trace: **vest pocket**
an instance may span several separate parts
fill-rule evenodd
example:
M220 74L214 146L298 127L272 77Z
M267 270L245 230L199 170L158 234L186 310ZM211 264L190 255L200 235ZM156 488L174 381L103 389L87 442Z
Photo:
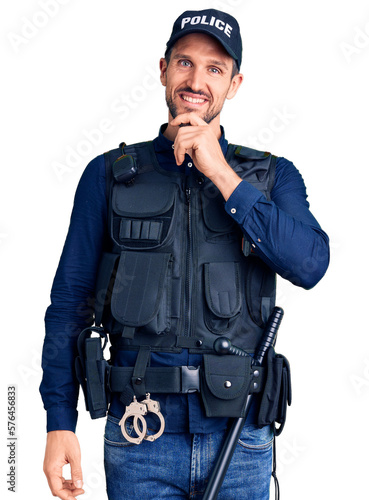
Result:
M124 251L121 254L112 294L111 307L113 317L120 323L125 326L142 329L145 333L163 334L168 333L170 328L171 292L171 269L172 259L170 253L159 253Z
M239 262L215 262L204 264L204 280L205 304L204 317L207 328L214 333L220 334L228 330L233 326L241 311L241 292Z
M206 238L209 242L218 243L221 241L232 241L236 238L236 234L234 231L237 226L233 219L227 213L224 208L224 199L217 189L215 193L210 189L216 189L213 185L208 191L204 191L200 193L203 218L204 220L204 230Z
M171 183L163 184L140 184L137 182L132 186L128 186L124 184L116 184L113 189L112 202L112 235L115 242L122 248L135 250L156 248L164 244L170 234L170 230L173 225L175 198L177 186Z

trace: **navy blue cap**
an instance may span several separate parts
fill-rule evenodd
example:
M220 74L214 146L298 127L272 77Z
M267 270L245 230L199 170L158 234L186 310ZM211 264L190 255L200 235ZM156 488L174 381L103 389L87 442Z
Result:
M199 11L187 11L178 17L173 26L173 30L167 45L166 52L182 37L191 33L204 33L213 37L218 40L231 57L235 60L239 69L240 69L242 58L242 42L239 25L236 19L227 13L214 9L208 9Z

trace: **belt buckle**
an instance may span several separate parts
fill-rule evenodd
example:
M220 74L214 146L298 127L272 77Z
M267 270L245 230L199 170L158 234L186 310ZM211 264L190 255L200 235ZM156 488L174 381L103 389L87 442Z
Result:
M188 366L181 366L181 393L192 393L200 391L200 377L199 375L200 371L200 367Z

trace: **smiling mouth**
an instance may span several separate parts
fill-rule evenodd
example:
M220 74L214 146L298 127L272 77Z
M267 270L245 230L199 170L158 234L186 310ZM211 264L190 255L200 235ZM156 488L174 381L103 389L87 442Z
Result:
M208 101L207 100L207 99L202 98L198 98L192 97L188 95L182 94L180 94L181 99L186 102L192 104L202 104Z

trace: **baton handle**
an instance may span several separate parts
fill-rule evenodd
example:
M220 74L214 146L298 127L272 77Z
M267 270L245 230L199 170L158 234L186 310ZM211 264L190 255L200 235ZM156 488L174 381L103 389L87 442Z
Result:
M276 340L279 327L281 323L283 316L284 312L282 308L278 307L274 307L270 315L265 328L262 338L255 354L254 359L257 364L262 365L266 353L269 348L275 345Z
M244 425L245 423L252 399L252 395L250 393L247 397L244 410L245 417L235 418L228 432L208 484L202 500L215 500L217 497L230 463ZM254 364L262 365L266 353L269 348L274 345L277 337L278 329L282 320L284 312L282 308L278 307L274 307L266 324L263 335L254 357Z

